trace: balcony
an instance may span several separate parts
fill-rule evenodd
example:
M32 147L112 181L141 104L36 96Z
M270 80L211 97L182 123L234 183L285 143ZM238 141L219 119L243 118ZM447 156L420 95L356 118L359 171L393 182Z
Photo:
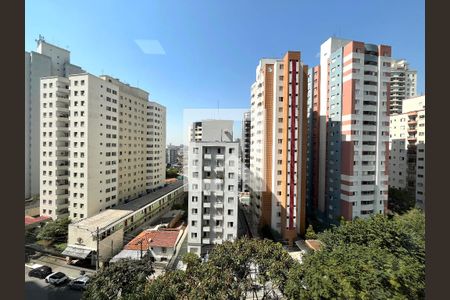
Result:
M206 184L210 184L211 183L211 179L209 178L205 178L204 180L203 178L203 183Z
M204 159L210 160L211 158L211 154L204 154Z
M69 165L69 162L66 160L57 160L56 163L57 168L60 169L65 170L63 169L68 169Z
M211 218L210 214L203 214L203 219L206 220L210 220Z
M214 192L215 196L223 196L224 194L225 193L221 190L217 190L215 191Z
M210 244L210 238L202 238L202 243L205 244Z
M214 232L223 232L223 227L221 226L215 226L213 229Z
M215 202L213 206L215 207L213 208L223 208L224 203L222 202Z
M206 196L210 196L211 195L211 191L209 190L203 190L203 195Z
M408 125L416 125L417 124L417 120L413 119L409 119L408 121Z
M223 220L223 214L217 214L213 216L213 219L216 220Z
M407 140L410 142L416 142L417 140L418 139L414 136L408 136Z
M204 168L204 171L209 172L211 171L211 166L204 166L203 170Z
M224 154L217 154L216 156L216 160L224 160Z
M214 170L217 172L224 172L224 166L215 166Z
M203 207L206 208L210 208L211 207L211 203L209 202L203 202Z
M210 226L203 226L203 232L210 232Z

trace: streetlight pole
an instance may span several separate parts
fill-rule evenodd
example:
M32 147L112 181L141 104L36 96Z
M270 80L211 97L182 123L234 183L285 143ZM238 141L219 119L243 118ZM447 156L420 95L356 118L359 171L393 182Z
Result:
M96 257L96 271L98 271L99 267L99 240L100 242L99 237L99 227L97 227L96 232L96 246L97 250Z

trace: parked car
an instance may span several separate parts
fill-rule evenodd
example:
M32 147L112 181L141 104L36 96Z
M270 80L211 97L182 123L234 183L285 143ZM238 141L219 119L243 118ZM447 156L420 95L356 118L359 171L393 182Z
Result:
M90 279L90 277L86 275L83 275L71 281L68 286L69 286L69 288L77 290L86 290Z
M28 276L32 277L36 277L42 279L46 278L48 275L53 273L51 268L47 266L38 266L33 268L29 271Z
M56 272L49 275L45 278L45 281L51 284L58 285L68 280L68 278L64 273L60 272Z

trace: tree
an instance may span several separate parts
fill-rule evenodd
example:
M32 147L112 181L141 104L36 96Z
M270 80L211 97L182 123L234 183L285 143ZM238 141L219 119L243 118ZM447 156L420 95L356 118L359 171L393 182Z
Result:
M98 300L115 299L120 292L122 298L132 297L130 295L144 295L146 283L148 282L147 277L154 273L154 272L150 258L145 257L141 260L122 259L103 268L92 278L87 290L83 294L83 299L94 299Z
M168 168L166 171L166 178L175 178L177 177L179 172L177 168Z
M68 227L70 223L70 218L62 218L54 221L47 222L39 231L37 235L37 239L40 240L65 242L67 241L68 231Z
M402 214L414 208L415 204L415 200L414 195L413 195L406 189L399 189L391 187L390 187L388 191L388 206L389 210L393 213Z
M305 238L306 239L317 239L317 236L314 230L312 225L309 225L306 231Z
M159 277L148 286L144 295L141 299L151 299L155 295L164 295L165 299L221 299L241 299L249 296L256 291L255 287L259 286L265 299L274 295L278 291L282 292L288 277L288 271L295 262L283 248L281 244L266 240L251 239L244 237L233 242L227 241L215 247L209 255L208 261L203 263L193 254L186 255L182 260L188 265L186 271L179 271L169 272Z
M319 234L318 237L324 244L320 251L313 252L305 255L302 264L296 264L291 268L286 285L285 295L290 299L423 299L425 283L425 219L423 213L413 210L404 215L397 215L391 218L381 215L377 215L367 220L360 219L342 222L340 226Z

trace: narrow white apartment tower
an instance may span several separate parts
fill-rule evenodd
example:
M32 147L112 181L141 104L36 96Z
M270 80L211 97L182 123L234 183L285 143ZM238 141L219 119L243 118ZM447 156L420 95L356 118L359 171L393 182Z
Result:
M400 60L393 60L391 67L390 94L390 114L393 115L402 113L402 108L403 100L415 97L417 96L417 71L410 69L409 64L406 60L402 59Z
M41 114L40 110L41 106L40 101L41 94L40 81L41 77L54 76L66 77L70 74L79 73L83 72L81 68L70 63L70 51L60 48L47 42L40 36L37 40L37 51L25 52L25 199L38 195L40 192L40 133L40 120Z
M188 165L189 191L188 214L189 223L188 251L200 255L207 253L215 244L220 244L226 240L233 240L237 238L238 220L238 199L239 143L233 141L231 132L226 140L218 141L224 136L216 136L211 132L206 132L204 127L202 132L212 140L192 141L189 146Z
M409 191L412 197L415 197L417 206L424 209L425 193L425 142L426 138L425 131L425 96L421 96L403 100L402 109L402 113L390 116L390 141L389 182L389 186L398 189L405 189Z
M42 115L39 126L41 135L40 155L40 187L40 214L52 217L53 219L68 216L69 212L69 143L70 139L69 130L69 91L70 82L67 78L55 76L56 77L48 77L41 80L41 106L39 110Z

